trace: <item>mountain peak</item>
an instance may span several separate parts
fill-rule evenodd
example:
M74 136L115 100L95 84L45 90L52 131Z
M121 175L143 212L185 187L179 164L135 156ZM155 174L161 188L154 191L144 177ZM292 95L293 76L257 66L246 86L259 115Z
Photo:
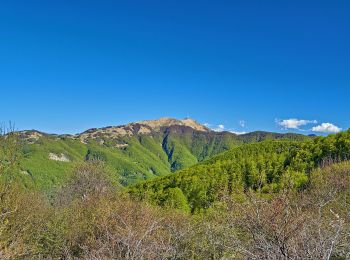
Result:
M130 123L126 125L115 126L111 126L102 128L93 128L86 131L76 136L84 142L89 138L95 139L100 137L104 135L110 138L117 138L123 136L132 136L136 134L150 134L153 132L160 132L161 128L175 126L184 126L189 127L197 131L210 132L210 129L200 124L193 119L187 118L181 120L167 117L164 117L159 119L153 120L147 120Z
M180 121L182 122L182 123L187 126L191 127L196 130L201 131L211 131L207 127L190 118L186 118Z
M164 117L159 119L153 120L147 120L136 122L139 124L146 125L150 127L155 130L159 130L162 127L167 127L175 125L186 126L190 127L198 131L204 131L206 132L210 130L206 127L200 124L194 120L190 118L186 118L181 120L172 118Z

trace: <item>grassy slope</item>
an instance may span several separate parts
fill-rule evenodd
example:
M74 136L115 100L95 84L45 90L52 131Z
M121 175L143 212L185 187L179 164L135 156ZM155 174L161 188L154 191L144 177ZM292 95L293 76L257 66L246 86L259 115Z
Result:
M38 189L49 190L54 186L58 186L65 182L72 172L72 169L76 164L85 160L88 150L100 153L104 156L106 163L111 170L116 173L116 176L120 176L120 181L126 185L144 179L151 178L155 176L162 175L169 173L169 166L167 165L166 156L159 158L156 154L161 152L157 147L155 142L151 140L143 140L142 144L135 139L129 140L129 148L125 150L107 147L96 144L84 144L77 140L69 139L60 140L45 137L40 139L36 144L26 144L24 157L21 163L21 169L29 174L24 174L23 178L27 185L33 182ZM65 162L49 160L49 153L62 154L66 155L70 160L70 162Z

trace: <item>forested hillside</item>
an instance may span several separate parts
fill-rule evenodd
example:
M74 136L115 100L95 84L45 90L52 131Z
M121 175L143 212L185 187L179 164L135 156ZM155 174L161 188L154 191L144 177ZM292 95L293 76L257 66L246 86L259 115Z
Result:
M339 134L326 137L320 137L304 142L280 141L268 141L240 146L232 149L204 162L192 167L164 177L138 184L130 189L131 194L143 199L147 199L159 205L178 205L184 208L190 208L192 212L207 208L223 196L239 191L255 190L265 193L278 192L289 187L293 187L298 190L305 189L309 184L309 174L315 168L350 159L350 130Z

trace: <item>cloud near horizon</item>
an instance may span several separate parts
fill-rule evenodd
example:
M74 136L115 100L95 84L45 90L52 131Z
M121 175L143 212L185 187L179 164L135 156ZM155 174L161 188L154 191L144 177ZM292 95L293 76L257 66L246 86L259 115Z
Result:
M225 128L225 126L221 124L217 125L212 124L208 123L204 123L203 125L208 128L214 131L215 131L219 132L224 130Z
M204 125L212 130L216 132L221 132L225 131L233 133L239 135L245 134L248 132L241 131L237 131L230 129L226 129L225 125L221 124L215 125L207 123L204 124Z
M321 123L323 124L313 127L312 130L313 132L330 133L337 133L342 131L342 128L340 128L337 126L331 123Z
M228 131L234 134L239 135L247 134L247 132L243 131Z
M300 127L312 124L316 124L319 123L315 120L309 120L301 119L291 118L289 119L280 120L276 119L276 123L280 126L285 130L290 129L302 131L310 131L320 133L337 133L342 131L342 128L339 127L331 123L322 123L313 127L310 129L304 129Z
M299 127L311 124L317 124L317 121L315 120L309 120L290 118L292 119L288 119L280 120L276 119L276 123L280 126L285 129L290 129L303 130Z
M215 125L207 124L207 128L208 127L212 130L216 132L220 132L225 131L225 126L223 124Z

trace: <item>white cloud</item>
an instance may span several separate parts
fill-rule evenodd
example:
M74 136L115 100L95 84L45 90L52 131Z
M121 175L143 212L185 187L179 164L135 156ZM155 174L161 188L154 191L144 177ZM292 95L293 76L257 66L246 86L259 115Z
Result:
M226 128L225 125L221 124L216 125L207 123L204 124L204 125L212 130L212 131L219 132L227 131L238 135L246 134L248 132L241 131L237 131L231 128L229 129Z
M225 131L225 126L222 124L217 125L208 123L204 123L204 127L205 125L208 129L209 128L214 131L219 132Z
M212 130L216 132L219 132L228 131L223 124L214 125L214 124L205 123L204 125Z
M240 120L239 123L240 127L244 128L246 124L246 122L244 120Z
M225 130L225 126L222 124L217 125L216 127L212 128L212 130L217 132L221 132Z
M248 132L240 131L228 131L237 135L242 135L247 133Z
M301 120L291 118L293 119L277 120L276 121L278 125L279 125L285 129L294 129L301 130L300 127L300 126L304 126L310 124L317 124L317 121L315 120L307 120L301 119Z
M312 131L316 132L329 133L337 133L343 130L335 125L331 123L323 123L320 125L316 126L312 128Z

